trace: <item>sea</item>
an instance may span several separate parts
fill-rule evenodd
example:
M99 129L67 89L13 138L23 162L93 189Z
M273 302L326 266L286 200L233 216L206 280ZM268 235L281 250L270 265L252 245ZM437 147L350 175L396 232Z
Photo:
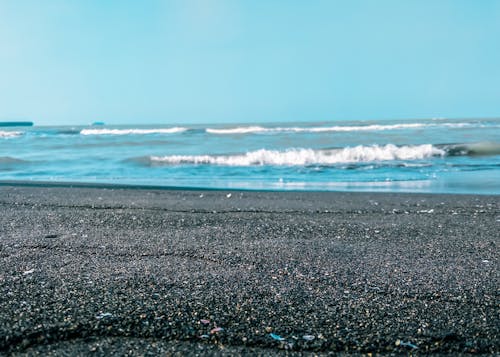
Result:
M111 184L162 187L166 188L295 191L352 191L486 194L500 195L500 119L428 119L422 120L345 121L302 123L191 125L142 125L110 126L106 125L62 126L0 127L0 182Z

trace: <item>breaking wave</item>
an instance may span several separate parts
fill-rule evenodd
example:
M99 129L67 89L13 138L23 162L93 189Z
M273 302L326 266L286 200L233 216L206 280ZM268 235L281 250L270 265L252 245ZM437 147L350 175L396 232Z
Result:
M241 127L233 128L221 129L217 129L209 128L205 129L206 132L212 134L239 134L256 133L263 132L280 131L279 128L267 128L259 126L251 126L247 127Z
M449 156L487 156L500 155L500 143L494 142L475 142L477 143L453 144L448 144L438 145L438 147L444 149Z
M253 126L217 129L213 128L207 128L205 132L212 134L224 135L225 134L238 134L261 133L286 132L293 132L298 133L303 132L310 133L333 132L373 131L395 130L404 129L411 129L431 127L458 128L467 127L479 124L475 123L406 123L404 124L372 125L340 126L314 127L277 127L273 128L258 126Z
M9 138L18 137L23 135L23 132L15 131L1 131L0 129L0 138Z
M381 146L376 145L370 146L360 146L337 149L316 150L310 149L290 149L282 151L262 149L241 154L231 155L186 155L152 156L148 158L149 164L181 165L181 164L204 165L237 166L256 166L260 165L281 166L336 165L334 164L380 161L407 160L416 160L439 156L446 156L446 151L429 144L410 146L398 146L391 144Z
M171 134L180 133L188 130L187 128L181 127L173 127L171 128L167 128L145 129L84 129L80 131L80 135L136 135L159 134Z

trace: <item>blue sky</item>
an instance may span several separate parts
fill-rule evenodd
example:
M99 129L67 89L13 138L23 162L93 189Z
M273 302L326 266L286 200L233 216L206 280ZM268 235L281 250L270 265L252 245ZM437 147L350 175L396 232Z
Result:
M111 124L260 122L363 120L446 117L499 117L500 111L500 0L329 0L325 1L267 0L143 0L0 0L0 120L32 120L39 124L87 124L97 120Z

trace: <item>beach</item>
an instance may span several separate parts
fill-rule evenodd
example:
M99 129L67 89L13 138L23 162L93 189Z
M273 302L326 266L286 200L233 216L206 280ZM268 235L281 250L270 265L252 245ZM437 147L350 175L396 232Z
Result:
M182 354L220 355L249 354L406 354L498 354L500 350L500 310L498 304L498 249L500 221L500 195L469 195L331 192L279 192L154 189L113 186L2 183L0 193L0 353L37 355Z

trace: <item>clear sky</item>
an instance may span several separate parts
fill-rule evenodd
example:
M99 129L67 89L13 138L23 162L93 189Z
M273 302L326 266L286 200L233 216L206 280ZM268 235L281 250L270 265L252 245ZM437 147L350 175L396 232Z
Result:
M452 117L500 117L500 0L178 0L0 0L0 120L31 120L38 124L86 124L99 120L110 124L263 122L272 121L312 121Z

